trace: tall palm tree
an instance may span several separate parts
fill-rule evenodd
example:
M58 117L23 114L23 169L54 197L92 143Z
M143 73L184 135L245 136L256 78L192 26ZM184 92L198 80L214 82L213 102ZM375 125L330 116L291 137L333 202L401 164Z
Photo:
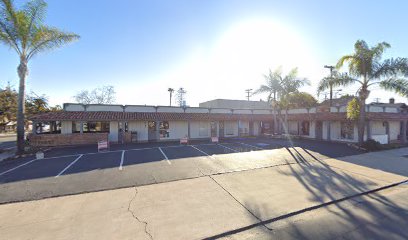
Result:
M266 83L265 85L261 85L260 88L255 91L254 94L264 93L268 93L268 102L271 103L274 112L278 111L279 116L281 116L281 109L289 107L285 105L282 100L288 97L292 93L298 92L299 88L305 85L310 85L310 82L306 79L298 78L297 76L298 72L297 68L292 69L286 76L283 76L281 66L273 72L269 69L269 74L264 76ZM274 124L274 131L277 132L277 125L278 124ZM276 123L276 114L274 114L274 122Z
M365 108L366 100L370 93L369 88L374 85L378 85L385 90L391 90L404 96L408 96L408 82L406 78L408 75L408 58L395 58L387 59L382 61L381 59L384 52L387 48L390 48L390 44L383 42L371 47L363 40L358 40L354 46L354 53L340 58L336 67L339 69L347 63L348 65L348 74L340 74L332 78L328 77L321 80L318 87L318 91L323 91L329 88L331 83L333 87L344 86L348 86L354 84L358 84L358 99L360 108L360 112L358 120L358 140L361 145L364 140L364 132L366 119Z
M17 122L17 154L23 153L24 149L24 134L25 108L24 104L25 100L25 81L28 74L28 62L39 53L60 47L79 38L77 34L63 32L55 28L44 25L45 16L47 5L45 1L41 0L32 0L28 2L20 9L16 9L12 0L0 0L0 42L8 46L17 52L20 62L17 70L20 81L19 88Z

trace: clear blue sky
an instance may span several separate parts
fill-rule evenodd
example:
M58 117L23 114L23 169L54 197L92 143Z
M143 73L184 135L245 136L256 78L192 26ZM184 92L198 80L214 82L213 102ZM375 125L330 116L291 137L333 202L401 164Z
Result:
M168 105L168 87L187 89L187 103L195 107L201 102L216 98L244 99L244 89L257 87L264 82L262 74L281 65L286 69L299 66L299 76L308 78L313 86L303 89L314 94L317 82L329 72L322 65L336 63L341 55L352 53L355 40L364 39L371 45L387 40L392 46L384 57L408 57L407 1L302 1L255 1L232 1L212 0L200 1L110 0L89 1L73 0L49 0L47 24L82 35L80 41L55 51L39 55L30 62L30 74L27 81L28 89L49 96L50 104L60 104L73 101L72 96L82 89L90 89L104 85L114 85L117 92L117 102L122 104ZM9 80L17 88L18 81L16 70L18 59L14 52L0 45L0 86L5 86ZM377 91L375 87L370 98L378 97L385 101L394 94ZM353 93L355 89L349 88L342 92ZM251 99L258 99L265 96L259 95ZM402 97L396 100L407 102ZM19 4L24 1L15 1Z

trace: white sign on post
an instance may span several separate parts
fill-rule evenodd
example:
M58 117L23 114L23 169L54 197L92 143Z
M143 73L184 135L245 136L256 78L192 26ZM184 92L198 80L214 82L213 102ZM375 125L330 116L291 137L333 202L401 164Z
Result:
M102 151L103 150L109 150L109 144L107 140L100 140L102 141L98 141L98 152Z

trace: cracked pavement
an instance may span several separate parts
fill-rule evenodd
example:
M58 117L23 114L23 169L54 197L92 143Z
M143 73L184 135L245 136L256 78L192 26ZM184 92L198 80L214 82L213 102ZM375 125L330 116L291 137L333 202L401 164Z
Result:
M408 207L406 200L408 193L407 184L402 185L321 207L316 207L339 199L408 180L408 158L402 157L408 152L407 148L394 150L319 161L299 161L299 163L205 176L195 178L148 185L24 202L0 205L0 235L4 239L170 239L202 239L206 238L243 239L286 239L293 238L316 239L331 239L335 238L360 239L366 234L372 239L404 239L407 225ZM301 210L315 208L309 211Z

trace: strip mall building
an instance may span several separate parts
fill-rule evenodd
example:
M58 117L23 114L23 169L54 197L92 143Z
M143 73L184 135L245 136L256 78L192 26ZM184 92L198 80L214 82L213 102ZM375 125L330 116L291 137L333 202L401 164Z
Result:
M106 105L94 104L88 105L65 103L62 112L53 112L37 115L31 118L34 127L33 132L30 136L30 144L37 146L49 146L83 144L95 143L102 139L107 139L111 142L138 142L178 140L186 137L190 139L208 139L213 136L221 138L268 135L273 134L275 124L281 127L284 133L313 139L348 142L357 142L357 124L346 119L346 101L334 101L331 107L324 103L316 107L307 109L291 109L283 112L280 118L265 102L217 99L203 103L198 107L141 106L137 105ZM375 103L366 105L367 117L365 139L374 139L382 143L399 142L405 143L407 139L407 132L408 110L406 104L396 104L392 100L389 104ZM46 132L40 129L45 124L50 127Z

